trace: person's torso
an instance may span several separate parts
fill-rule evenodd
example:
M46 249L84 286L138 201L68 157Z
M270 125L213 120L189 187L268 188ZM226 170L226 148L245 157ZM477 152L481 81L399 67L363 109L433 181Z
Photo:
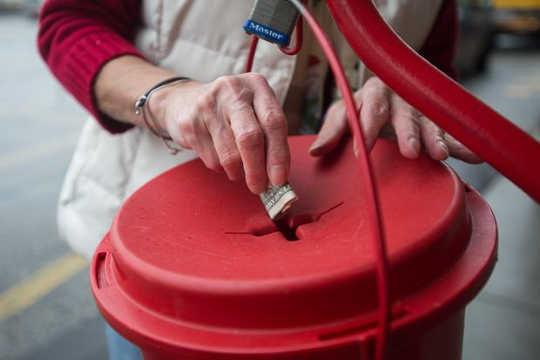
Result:
M137 46L152 62L169 69L182 76L187 76L199 81L211 81L222 75L240 74L244 71L251 39L244 31L242 27L253 5L254 0L215 0L209 1L183 0L153 0L143 2L143 25L137 36ZM425 41L436 18L443 0L374 0L381 14L397 33L413 48L419 49ZM280 102L284 103L295 69L296 57L283 54L275 45L262 41L258 45L253 71L260 73L266 77ZM353 81L362 83L366 81L369 74L361 64L357 66L357 61L351 50L344 43L331 18L323 0L313 0L308 2L310 7L333 39L348 74L359 74ZM310 49L303 49L298 57L308 57L314 52L325 62L324 56L317 50L318 45L312 40L309 44Z
M119 207L128 196L149 180L162 172L196 157L194 152L187 150L171 156L161 141L144 128L134 128L120 135L110 135L91 118L83 130L60 195L58 217L60 234L67 239L75 250L88 256L108 230L111 222ZM240 74L244 71L250 40L241 28L253 4L253 0L143 0L143 24L136 39L136 45L149 60L180 75L207 82L224 75ZM285 55L274 45L264 42L259 42L253 70L264 75L291 119L296 117L290 114L303 112L308 104L308 111L300 116L320 120L322 78L327 71L324 57L307 31L303 51L296 57ZM427 37L438 13L442 0L375 0L381 13L401 37L417 50ZM360 85L366 80L369 74L337 32L323 0L308 2L332 38L350 79Z

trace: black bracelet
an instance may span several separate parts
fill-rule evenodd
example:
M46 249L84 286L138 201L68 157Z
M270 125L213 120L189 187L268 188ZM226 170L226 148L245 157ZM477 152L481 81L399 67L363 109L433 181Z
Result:
M158 131L155 126L151 116L147 116L145 110L145 106L148 102L152 94L157 91L163 88L178 82L190 81L192 79L185 77L174 77L167 79L160 82L148 90L141 96L137 99L134 106L136 115L140 116L142 115L144 123L153 134L158 137L162 139L164 143L172 154L175 154L182 150L171 143L173 139L167 134L163 134Z

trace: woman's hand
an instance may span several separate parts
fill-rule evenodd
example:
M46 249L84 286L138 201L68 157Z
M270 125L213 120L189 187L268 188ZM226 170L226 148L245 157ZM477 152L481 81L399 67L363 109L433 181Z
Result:
M398 96L377 77L371 77L363 87L355 93L355 99L360 112L360 120L366 143L369 150L373 147L379 134L395 136L401 153L405 157L413 159L418 157L422 149L428 153L430 157L436 160L443 160L451 156L455 157L470 163L478 163L483 161L455 139L441 129ZM310 149L310 153L314 156L319 156L327 153L337 146L348 130L345 107L343 101L338 101L331 106L326 115L323 126L316 140Z
M197 153L208 168L217 171L225 171L229 179L236 181L244 177L247 185L251 192L258 194L266 190L269 180L274 185L280 185L287 181L290 163L290 156L287 138L287 121L282 109L265 78L261 75L253 73L221 77L211 83L205 84L193 81L180 83L156 92L149 103L149 108L157 126L164 130L182 147L192 149Z

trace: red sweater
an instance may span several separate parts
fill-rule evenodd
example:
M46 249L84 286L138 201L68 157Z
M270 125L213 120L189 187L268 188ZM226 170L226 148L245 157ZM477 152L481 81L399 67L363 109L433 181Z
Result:
M39 51L52 72L67 90L111 133L118 133L129 129L131 125L114 120L98 110L93 92L93 84L97 75L104 64L118 56L130 54L143 57L133 44L133 38L141 22L141 0L95 0L91 1L71 0L47 0L39 15L40 24L38 36ZM452 65L457 41L457 19L456 0L446 0L434 26L420 53L433 64L451 76L456 76Z

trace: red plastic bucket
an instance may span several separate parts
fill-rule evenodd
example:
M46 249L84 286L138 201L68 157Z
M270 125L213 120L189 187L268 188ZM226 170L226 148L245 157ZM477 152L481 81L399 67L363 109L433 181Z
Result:
M109 233L99 246L92 261L90 276L92 290L100 310L111 326L142 349L145 359L371 359L377 330L377 308L374 253L370 241L371 232L365 225L366 211L350 142L325 159L311 158L307 152L313 136L290 137L293 162L290 180L300 199L277 227L268 217L260 201L241 184L229 182L224 174L209 172L198 159L179 166L155 178L130 197L119 212ZM485 201L465 184L445 164L423 157L417 160L407 160L401 156L393 142L380 139L372 153L376 182L380 192L390 263L390 290L392 298L392 317L389 359L460 360L465 306L487 281L495 262L497 238L495 219Z

